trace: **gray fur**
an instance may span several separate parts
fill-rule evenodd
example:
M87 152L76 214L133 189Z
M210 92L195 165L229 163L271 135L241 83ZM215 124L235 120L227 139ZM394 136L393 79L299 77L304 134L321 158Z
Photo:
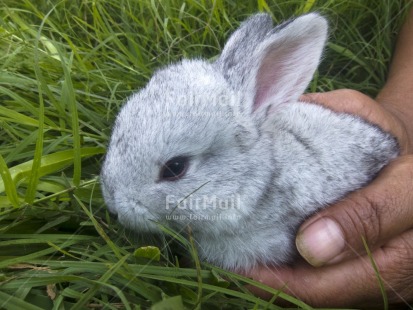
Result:
M228 269L249 269L258 264L277 265L290 262L295 254L294 239L297 228L305 218L371 181L382 168L398 155L398 146L394 137L379 128L351 115L336 113L314 104L298 102L299 97L308 85L319 62L327 35L327 21L314 12L285 23L280 27L272 28L270 16L258 14L245 21L229 40L220 57L214 64L201 60L185 60L156 72L145 88L131 96L117 117L101 176L103 193L110 211L117 214L121 223L139 232L160 232L155 222L168 225L185 234L187 224L191 227L201 258ZM190 157L190 165L184 177L175 181L159 180L159 171L164 163L176 156ZM177 207L177 201L186 197ZM217 202L229 203L217 206Z

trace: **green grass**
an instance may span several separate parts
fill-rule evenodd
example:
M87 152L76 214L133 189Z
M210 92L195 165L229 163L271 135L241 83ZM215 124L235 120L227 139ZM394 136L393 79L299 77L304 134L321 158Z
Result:
M0 0L0 296L0 309L63 309L74 308L137 309L142 308L165 309L166 304L175 309L186 308L273 309L277 307L252 295L244 286L255 283L250 280L198 262L190 241L175 237L195 263L193 268L179 268L177 261L168 248L162 249L160 259L148 249L135 252L137 246L133 238L108 217L99 187L98 176L114 117L127 96L146 83L155 68L185 57L216 57L229 34L249 15L257 11L269 11L276 22L310 11L319 11L330 19L330 41L322 64L309 90L324 91L345 87L359 90L374 96L384 83L397 32L406 12L408 1L385 0L381 1L324 1L298 0L216 1L96 0ZM277 298L289 299L296 308L310 309L304 303L265 287Z

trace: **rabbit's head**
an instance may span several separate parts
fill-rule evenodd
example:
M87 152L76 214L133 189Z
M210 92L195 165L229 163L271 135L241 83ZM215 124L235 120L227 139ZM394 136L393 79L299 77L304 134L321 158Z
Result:
M220 57L213 63L202 60L184 60L156 72L145 88L131 96L117 117L101 174L103 194L110 211L117 214L121 223L138 231L158 231L155 222L165 223L177 228L183 228L190 223L194 232L207 232L219 236L251 220L268 192L269 181L277 171L272 163L271 142L263 132L262 128L268 116L281 105L296 101L308 85L318 65L327 34L327 24L325 19L314 13L299 17L273 28L271 18L265 14L258 14L245 21L227 42Z

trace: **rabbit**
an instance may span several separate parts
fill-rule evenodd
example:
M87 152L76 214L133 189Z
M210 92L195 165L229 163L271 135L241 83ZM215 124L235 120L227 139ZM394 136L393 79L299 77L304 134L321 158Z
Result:
M216 61L187 58L158 70L143 89L131 95L117 116L101 172L102 191L109 211L115 214L122 225L139 233L160 234L160 225L166 225L182 234L192 234L200 259L228 270L248 271L258 265L275 266L293 263L297 255L294 240L299 226L308 217L370 182L386 164L398 156L399 146L394 136L356 116L335 112L314 103L299 101L319 64L327 38L328 22L316 12L293 18L274 28L269 14L259 13L247 19L230 37Z

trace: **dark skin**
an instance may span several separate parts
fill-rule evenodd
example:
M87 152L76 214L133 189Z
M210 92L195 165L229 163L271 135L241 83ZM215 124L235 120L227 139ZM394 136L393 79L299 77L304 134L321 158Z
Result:
M249 273L249 276L274 288L280 289L316 307L383 307L383 300L376 275L362 241L362 236L366 241L383 280L390 304L398 304L406 306L413 303L413 10L411 10L404 25L401 30L386 84L374 100L354 90L342 90L304 95L301 100L318 103L336 111L358 115L392 133L398 140L401 150L401 155L381 171L379 175L371 184L353 193L338 203L320 212L302 225L297 235L296 243L303 260L290 267L268 268L260 267ZM258 296L270 297L264 293L257 291Z

